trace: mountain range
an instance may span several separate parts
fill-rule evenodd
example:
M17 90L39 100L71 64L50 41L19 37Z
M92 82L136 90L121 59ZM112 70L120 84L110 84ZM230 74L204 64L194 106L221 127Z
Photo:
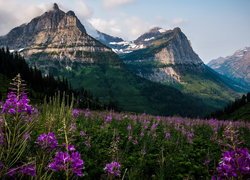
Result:
M212 60L208 63L208 67L209 66L219 73L239 83L248 87L250 87L250 47L245 47L247 48L241 49L236 51L233 55L225 57L220 57L216 59Z
M97 97L104 102L113 101L125 111L142 112L163 115L202 116L222 107L236 96L238 91L242 91L242 87L226 78L222 76L204 64L197 54L192 49L190 42L180 28L176 28L172 30L167 30L157 27L150 30L133 41L128 42L118 37L114 37L94 29L87 23L82 24L73 11L63 12L56 3L53 8L40 16L33 19L28 23L12 29L7 35L0 37L0 46L7 46L12 50L19 51L26 59L30 66L39 68L45 76L52 73L55 76L67 78L75 89L83 87L89 90Z

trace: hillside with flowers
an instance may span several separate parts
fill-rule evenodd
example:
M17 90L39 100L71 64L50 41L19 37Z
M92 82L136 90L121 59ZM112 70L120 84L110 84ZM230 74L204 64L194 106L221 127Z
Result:
M18 75L13 81L6 99L1 103L0 116L0 179L7 179L243 179L250 179L250 122L244 121L219 121L215 119L192 119L176 117L168 117L154 116L145 114L119 113L112 111L92 111L88 109L74 109L74 101L70 104L58 95L41 105L34 105L30 104L29 98L24 89L23 81Z

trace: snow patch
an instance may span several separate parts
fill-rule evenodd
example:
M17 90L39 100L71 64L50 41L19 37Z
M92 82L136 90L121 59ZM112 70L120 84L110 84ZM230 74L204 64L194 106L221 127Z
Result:
M66 66L66 70L71 71L73 69L69 66Z
M120 42L111 42L108 44L113 45L121 45L126 46L130 44L130 43L126 41L122 41Z
M25 49L23 48L21 48L17 51L20 52L21 52Z
M150 37L152 38L147 38L143 40L146 42L156 39L154 38L156 37Z
M159 29L159 30L160 33L164 33L168 30L163 29Z

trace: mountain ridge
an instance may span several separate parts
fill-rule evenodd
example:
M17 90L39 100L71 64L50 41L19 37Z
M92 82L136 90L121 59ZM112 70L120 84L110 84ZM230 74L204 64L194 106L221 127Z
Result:
M63 78L67 78L75 89L83 87L87 90L92 92L94 96L99 98L101 102L107 103L112 101L120 107L123 111L140 112L146 112L150 114L167 115L196 116L200 116L212 112L216 107L205 102L203 100L192 95L188 95L175 88L150 81L146 79L139 77L127 70L125 65L113 51L102 43L87 34L83 29L78 19L72 11L65 13L56 7L52 10L34 19L29 23L20 27L21 31L15 28L6 36L1 38L0 45L6 45L14 49L23 48L22 53L31 67L38 67L46 75L51 74L57 77ZM25 34L29 29L32 33ZM190 102L193 106L187 106Z
M250 89L250 47L245 47L245 48L238 50L232 55L225 57L220 57L216 59L212 60L208 63L208 67L209 66L219 73L227 77L240 83L244 85Z

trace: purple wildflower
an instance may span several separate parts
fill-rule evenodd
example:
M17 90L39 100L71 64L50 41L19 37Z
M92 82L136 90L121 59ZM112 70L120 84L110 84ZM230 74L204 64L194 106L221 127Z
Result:
M54 161L50 163L48 167L53 171L59 171L66 170L67 168L67 163L71 162L70 161L70 155L66 152L57 152L53 160Z
M247 148L238 148L235 150L230 150L223 153L223 157L222 158L217 169L219 178L226 178L237 177L247 175L249 176L250 174L250 156L249 152Z
M24 175L32 176L36 176L36 168L34 164L30 164L22 166L19 170L19 174L20 173Z
M27 95L23 93L19 98L14 92L9 92L7 96L7 100L5 102L2 106L2 113L7 113L13 115L17 114L18 113L26 113L30 115L31 114L34 112L34 108L30 105L29 106L29 101L30 101L27 96Z
M165 139L169 140L171 138L171 134L167 132L165 134Z
M72 171L75 175L79 176L83 176L83 172L82 171L84 167L84 162L81 158L81 156L79 152L73 152L71 155L71 165Z
M25 175L30 176L36 176L36 168L34 164L26 164L28 165L24 165L20 167L8 169L10 170L7 173L7 175L12 177L17 174Z
M87 135L85 131L80 131L80 136L83 137Z
M116 176L120 176L120 172L121 174L120 170L121 166L119 162L116 162L114 161L112 162L108 164L107 163L104 169L108 174Z
M158 125L158 123L154 123L153 125L152 123L151 130L151 131L155 131L157 129Z
M18 169L20 168L13 168L9 169L7 173L6 172L7 176L11 176L12 177L17 174L18 174Z
M74 118L78 118L80 116L81 112L81 111L77 109L73 109L72 114L72 115Z
M130 123L127 127L127 129L129 132L132 128L131 124Z
M47 133L49 134L44 133L40 135L39 136L37 139L36 143L40 145L43 149L54 149L58 146L58 142L54 133L52 132Z
M79 152L72 152L72 154L70 154L67 152L57 152L53 160L54 161L50 163L48 167L53 171L57 172L58 171L66 171L68 166L69 168L74 174L78 176L82 176L83 175L82 171L84 167L84 161L81 159L80 154Z
M112 118L113 120L111 113L109 116L108 114L105 118L105 122L108 123L112 121Z
M68 145L68 151L75 151L76 150L74 145Z

